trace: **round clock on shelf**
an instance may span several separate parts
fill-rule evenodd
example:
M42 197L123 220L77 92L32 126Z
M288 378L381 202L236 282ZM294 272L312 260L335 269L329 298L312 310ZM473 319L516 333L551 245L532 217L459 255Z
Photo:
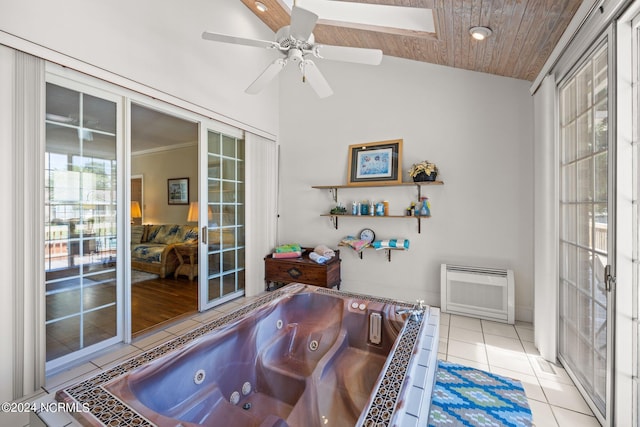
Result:
M360 233L360 239L365 241L372 242L375 240L375 234L373 230L368 228L364 228Z

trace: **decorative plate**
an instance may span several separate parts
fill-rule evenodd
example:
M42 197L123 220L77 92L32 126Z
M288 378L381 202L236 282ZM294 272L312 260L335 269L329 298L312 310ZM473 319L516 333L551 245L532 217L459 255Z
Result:
M364 228L360 233L360 239L365 241L372 242L375 240L375 235L374 231L368 228Z

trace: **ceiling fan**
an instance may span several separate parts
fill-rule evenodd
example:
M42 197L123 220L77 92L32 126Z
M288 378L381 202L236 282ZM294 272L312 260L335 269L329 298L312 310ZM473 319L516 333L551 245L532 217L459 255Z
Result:
M251 94L255 94L259 92L290 62L297 64L303 76L303 80L308 82L320 98L329 97L333 91L324 77L310 57L372 65L379 65L383 55L381 50L316 44L312 32L318 19L317 14L293 5L290 25L283 27L276 32L275 41L268 41L238 37L205 31L202 35L203 39L222 42L277 50L282 55L271 63L262 73L244 92Z

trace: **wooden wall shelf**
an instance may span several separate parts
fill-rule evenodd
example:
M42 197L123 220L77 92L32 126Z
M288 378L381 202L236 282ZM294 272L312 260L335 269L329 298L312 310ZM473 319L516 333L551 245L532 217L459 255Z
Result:
M338 189L349 189L368 188L379 187L377 188L386 187L413 186L417 188L418 194L418 199L422 198L421 194L421 190L422 186L435 185L443 185L445 182L436 180L437 181L409 182L405 182L398 184L378 184L352 185L326 185L312 186L312 188L321 189L329 189L332 193L334 202L337 202Z
M402 219L417 220L418 224L418 232L420 235L421 229L421 219L425 218L429 218L431 216L415 216L389 215L383 216L357 215L353 215L327 214L322 214L319 216L325 217L329 217L331 220L335 229L338 230L338 218L349 218L372 219Z

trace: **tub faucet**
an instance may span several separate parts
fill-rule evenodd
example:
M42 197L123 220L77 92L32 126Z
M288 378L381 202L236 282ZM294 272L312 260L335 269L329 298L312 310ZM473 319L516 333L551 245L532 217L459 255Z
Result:
M421 320L424 314L425 309L424 300L416 300L416 304L412 308L402 309L395 312L400 315L404 314L409 313L410 317L417 321Z

